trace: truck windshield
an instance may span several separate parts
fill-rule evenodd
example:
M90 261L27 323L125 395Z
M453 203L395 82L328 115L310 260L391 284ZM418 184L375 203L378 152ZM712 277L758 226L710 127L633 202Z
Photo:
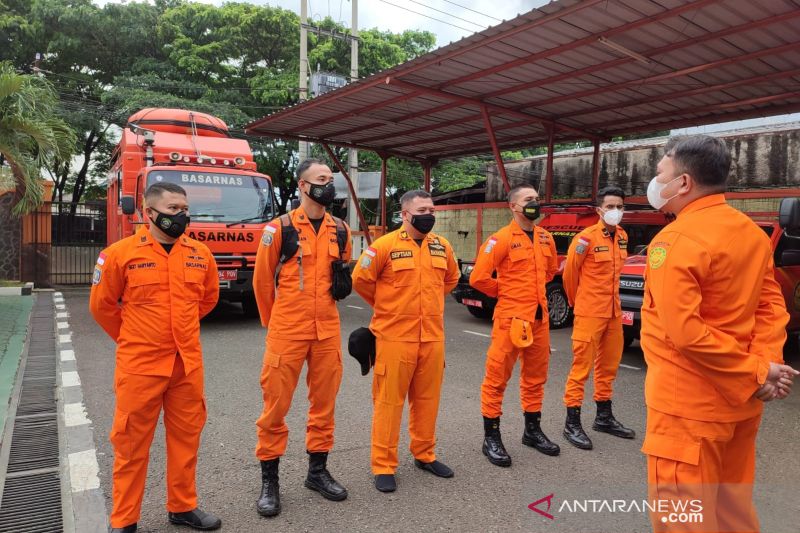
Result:
M192 221L209 221L227 223L244 221L251 222L269 221L274 215L270 182L262 177L238 174L229 174L222 172L170 170L156 170L149 172L147 179L148 186L155 183L166 182L177 184L185 189L190 207L190 214Z

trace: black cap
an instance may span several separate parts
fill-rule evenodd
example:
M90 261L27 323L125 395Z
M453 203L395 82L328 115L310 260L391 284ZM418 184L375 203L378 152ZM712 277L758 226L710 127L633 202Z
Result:
M374 364L376 351L376 343L374 334L367 327L362 327L355 330L350 334L348 342L348 350L351 356L355 358L360 363L362 376L367 375L370 369Z

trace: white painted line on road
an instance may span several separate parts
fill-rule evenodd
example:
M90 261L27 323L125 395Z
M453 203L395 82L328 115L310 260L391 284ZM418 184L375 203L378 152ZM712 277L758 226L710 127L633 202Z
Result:
M59 298L63 297L63 294L60 292L57 291L53 293L55 298Z
M463 330L463 332L470 334L476 335L478 336L490 338L491 336L492 335L488 334L467 330Z
M83 403L64 404L64 418L65 426L70 427L83 425L91 423L87 416Z
M55 307L59 310L64 310L65 308L65 304L61 303L62 304L56 303Z
M80 386L81 384L80 378L77 371L68 371L66 372L62 372L61 377L62 383L62 387Z
M71 343L71 335L72 334L69 333L65 334L60 334L59 337L59 342L63 344L70 343Z
M69 314L68 312L60 312L56 313L56 318L68 318Z
M69 464L71 491L74 493L94 489L100 488L99 475L99 467L97 462L95 449L91 449L83 451L72 453L68 455Z
M639 367L637 367L620 363L619 366L625 368L635 370L643 370Z
M61 350L60 353L60 360L63 362L70 361L74 361L75 359L75 355L74 350Z
M363 310L364 308L359 306L351 305L347 305L347 307L360 310Z
M551 345L550 348L551 353L556 353L559 351Z
M69 328L69 324L66 322L57 322L57 328L60 329L67 329Z

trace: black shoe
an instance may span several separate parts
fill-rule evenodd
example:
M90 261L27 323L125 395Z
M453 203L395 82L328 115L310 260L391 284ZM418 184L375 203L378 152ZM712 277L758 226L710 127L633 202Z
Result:
M635 431L624 426L614 418L612 411L611 400L596 402L597 406L597 415L592 427L593 430L610 434L619 437L629 439L635 438Z
M121 528L109 528L110 533L135 533L137 530L137 523L135 523L123 527Z
M304 484L308 488L318 492L327 499L334 501L341 501L347 498L348 494L346 489L334 479L327 469L326 465L328 452L308 452L309 456L309 468L307 477Z
M394 474L379 474L375 476L375 485L376 489L382 492L388 493L389 492L394 492L396 489L396 482Z
M198 508L187 512L179 513L168 513L168 519L172 524L188 526L197 530L215 530L220 528L222 523L221 519L209 513L204 512Z
M261 462L262 484L261 493L256 506L258 512L261 516L268 517L277 516L281 510L279 491L279 479L278 474L279 462L279 458Z
M560 452L560 447L551 441L543 432L540 426L541 412L525 412L525 427L521 442L525 445L533 447L542 453L551 456L557 456Z
M484 417L484 424L485 436L482 448L482 452L493 465L504 467L510 467L512 462L510 457L506 451L503 444L499 428L499 418L490 418Z
M581 407L567 407L567 416L563 433L568 442L580 449L589 450L593 449L593 444L582 428L580 417L581 411Z
M417 467L423 470L425 470L439 477L446 478L450 478L454 476L453 470L444 464L437 460L427 463L415 459L414 462Z

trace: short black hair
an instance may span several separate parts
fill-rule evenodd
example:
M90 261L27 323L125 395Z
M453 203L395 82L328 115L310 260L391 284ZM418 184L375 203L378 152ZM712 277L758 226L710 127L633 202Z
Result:
M508 191L507 197L509 202L513 202L518 194L519 190L530 189L536 191L536 187L530 184L526 183L522 183L514 186Z
M161 197L166 192L180 194L184 196L187 196L185 189L179 185L168 182L158 182L150 185L146 190L144 194L145 199L149 206L151 201Z
M625 200L625 194L621 187L610 185L603 188L598 192L597 199L597 205L601 207L604 202L606 196L614 196L619 197Z
M313 165L319 165L328 166L328 163L326 161L316 158L309 158L302 161L298 166L296 172L297 179L299 180L304 173Z
M687 173L702 187L715 192L724 192L727 187L727 180L731 165L731 156L730 151L725 142L718 138L705 135L685 136L673 142L668 142L665 148L665 155L673 160L676 169L679 174Z
M403 208L410 202L417 198L429 199L432 198L431 194L425 190L419 189L408 191L401 196L400 200L401 208Z

